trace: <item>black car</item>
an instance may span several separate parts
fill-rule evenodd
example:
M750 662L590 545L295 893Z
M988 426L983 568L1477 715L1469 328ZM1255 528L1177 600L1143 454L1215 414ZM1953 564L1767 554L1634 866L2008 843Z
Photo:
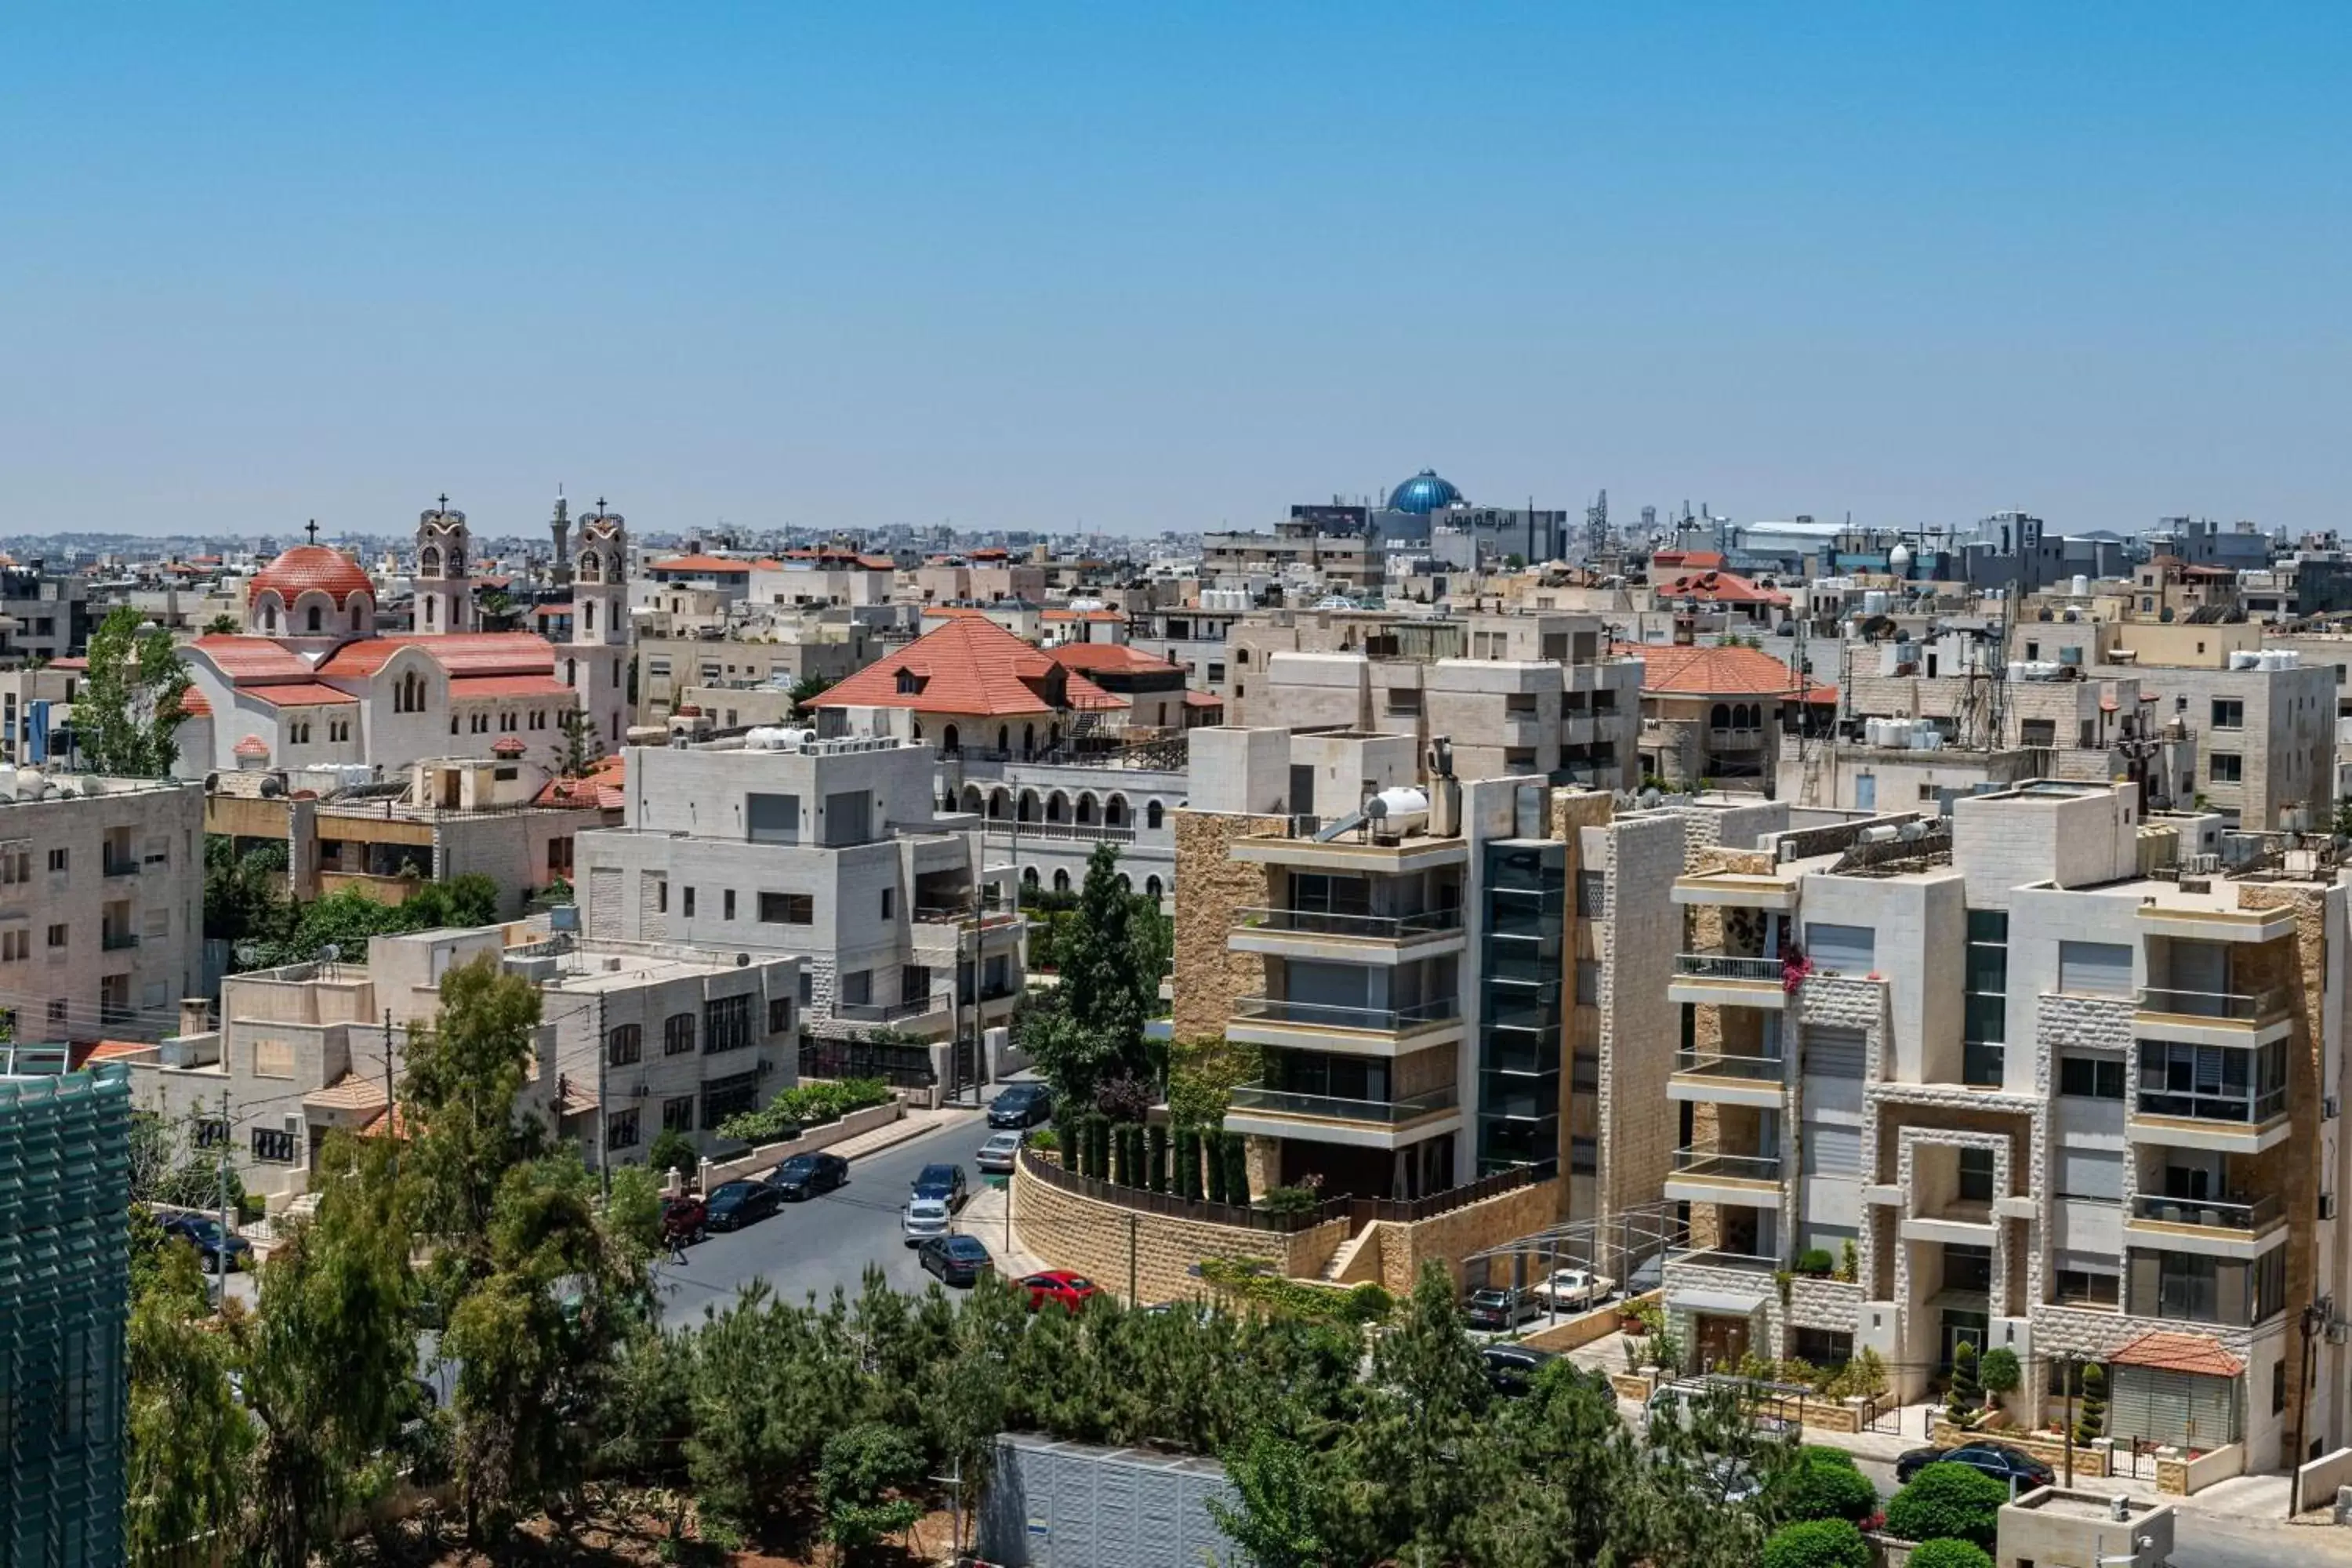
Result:
M707 1226L710 1230L735 1230L776 1214L780 1202L779 1189L759 1181L732 1181L719 1186L709 1196Z
M932 1237L923 1243L919 1252L919 1265L950 1286L975 1285L982 1275L993 1272L992 1258L982 1243L969 1235L950 1235Z
M987 1120L992 1129L1024 1129L1046 1121L1052 1116L1054 1098L1050 1087L1041 1083L1024 1082L1012 1085L1001 1092L990 1105Z
M1558 1353L1513 1343L1494 1342L1480 1348L1489 1385L1499 1394L1515 1397L1527 1394L1544 1366L1558 1359Z
M835 1189L849 1182L849 1168L846 1160L835 1154L818 1152L790 1157L771 1170L763 1180L787 1200L803 1199Z
M1947 1449L1931 1447L1916 1448L1899 1456L1895 1473L1898 1484L1907 1484L1921 1469L1937 1463L1966 1464L2007 1485L2013 1481L2019 1493L2054 1484L2055 1474L2051 1466L2021 1450L2000 1443L1979 1441Z
M247 1239L231 1232L224 1232L216 1218L200 1214L173 1214L161 1221L161 1227L167 1238L184 1242L194 1249L205 1272L219 1272L222 1256L226 1254L228 1270L233 1271L249 1262L253 1248Z
M912 1183L912 1193L915 1197L944 1199L950 1214L961 1210L968 1196L967 1180L961 1165L944 1163L925 1165Z

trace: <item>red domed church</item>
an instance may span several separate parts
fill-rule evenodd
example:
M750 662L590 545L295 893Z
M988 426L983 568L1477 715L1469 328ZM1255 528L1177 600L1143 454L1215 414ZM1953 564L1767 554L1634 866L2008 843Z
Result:
M480 631L474 615L469 539L464 512L440 505L421 514L417 532L415 632L381 636L375 628L377 585L355 561L314 541L286 550L252 578L241 634L203 636L182 649L193 679L178 739L184 777L229 771L283 773L318 767L363 765L389 779L420 760L529 761L551 772L567 750L562 713L576 707L590 716L596 749L617 751L626 721L626 542L624 519L602 509L583 520L572 641L556 645L533 633Z

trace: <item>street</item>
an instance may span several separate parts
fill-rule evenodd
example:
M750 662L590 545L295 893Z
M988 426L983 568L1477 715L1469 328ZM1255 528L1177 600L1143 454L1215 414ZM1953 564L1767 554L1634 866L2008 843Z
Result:
M967 1118L851 1163L848 1184L828 1194L782 1205L777 1215L740 1231L713 1234L688 1250L688 1263L656 1262L655 1275L665 1325L673 1327L699 1321L706 1309L722 1306L745 1284L764 1278L782 1299L796 1301L812 1293L823 1303L836 1286L855 1296L867 1264L879 1264L894 1287L919 1293L930 1281L899 1232L899 1215L914 1176L924 1164L937 1161L961 1163L975 1194L985 1184L974 1156L991 1134L977 1109ZM1001 1237L982 1235L992 1253L1001 1249Z

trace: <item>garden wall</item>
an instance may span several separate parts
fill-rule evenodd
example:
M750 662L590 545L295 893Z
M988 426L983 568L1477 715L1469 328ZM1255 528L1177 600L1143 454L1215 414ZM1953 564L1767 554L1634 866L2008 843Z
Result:
M1211 1289L1192 1270L1207 1258L1265 1258L1280 1275L1314 1279L1349 1234L1351 1222L1344 1216L1291 1233L1222 1225L1127 1207L1057 1187L1022 1170L1015 1173L1013 1194L1013 1222L1022 1247L1054 1267L1074 1269L1122 1296L1128 1289L1131 1247L1139 1297L1142 1304L1204 1296Z
M705 1159L699 1163L699 1190L706 1194L725 1182L756 1176L779 1163L798 1154L814 1152L903 1118L906 1108L904 1096L895 1096L889 1102L851 1112L834 1122L807 1130L798 1139L756 1147L742 1156L719 1163Z

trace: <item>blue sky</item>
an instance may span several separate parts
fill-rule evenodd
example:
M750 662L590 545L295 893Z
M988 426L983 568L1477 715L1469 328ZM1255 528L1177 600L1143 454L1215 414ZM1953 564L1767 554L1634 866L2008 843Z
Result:
M1292 501L1373 489L1434 464L1476 500L1711 506L1732 514L1952 521L2017 505L2067 527L2138 528L2177 510L2326 528L2352 481L2347 420L2349 142L2340 106L2352 40L2340 8L2316 5L1226 5L1169 6L62 6L0 11L0 472L10 528L399 529L445 487L483 528L536 530L559 481L651 529L906 521L1131 531L1267 522Z

